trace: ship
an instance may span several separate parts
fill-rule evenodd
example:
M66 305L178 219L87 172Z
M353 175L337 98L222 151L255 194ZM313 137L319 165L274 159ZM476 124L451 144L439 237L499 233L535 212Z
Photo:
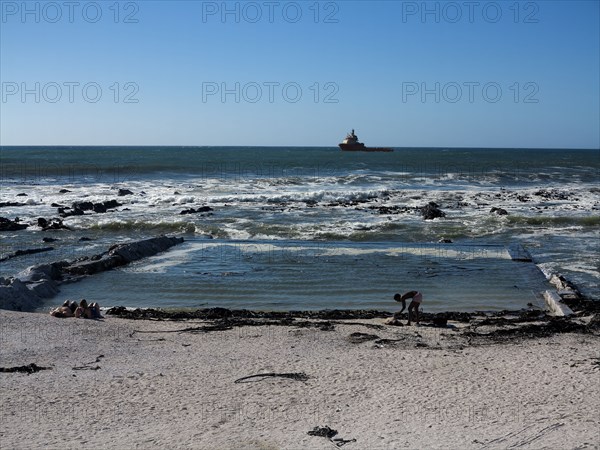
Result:
M381 147L366 147L363 143L359 142L354 130L353 128L351 133L347 134L346 138L338 145L342 151L352 151L375 152L393 152L393 148Z

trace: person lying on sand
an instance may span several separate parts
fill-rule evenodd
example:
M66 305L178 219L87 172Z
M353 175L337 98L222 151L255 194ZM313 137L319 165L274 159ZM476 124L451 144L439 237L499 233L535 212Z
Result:
M412 313L414 313L415 320L418 325L419 323L419 307L422 302L422 293L418 291L410 291L401 295L398 293L394 295L394 300L402 303L402 308L399 312L394 315L395 317L403 312L406 307L406 299L411 298L411 302L408 308L408 321L407 325L411 326L411 321Z
M51 316L62 318L75 317L75 312L78 306L76 302L72 301L66 300L63 305L52 310L50 313Z
M82 299L79 305L75 311L75 317L77 318L81 317L89 319L95 319L102 318L100 312L100 308L99 303L95 302L89 305L85 299Z

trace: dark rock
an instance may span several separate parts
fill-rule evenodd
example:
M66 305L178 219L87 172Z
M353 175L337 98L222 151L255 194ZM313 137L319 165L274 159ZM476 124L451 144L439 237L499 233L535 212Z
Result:
M12 220L2 217L0 217L0 231L16 231L25 229L29 226L28 225L19 223L18 217L14 219L16 220Z
M19 197L24 197L29 196L25 193L20 193L15 196Z
M369 206L368 208L372 210L376 210L381 214L397 214L401 213L406 212L409 210L407 207L393 206Z
M112 246L109 251L94 258L85 258L70 265L63 270L72 275L89 275L109 270L149 256L162 252L175 245L183 242L183 238L161 236L161 237L144 240L131 243Z
M72 205L72 209L84 211L93 210L94 206L93 202L89 201L83 201L81 202L74 202Z
M123 205L115 200L109 200L99 203L94 203L89 201L79 202L74 202L70 208L59 208L59 215L64 218L71 216L79 216L84 214L84 211L93 211L97 213L105 213L108 209L115 208Z
M122 206L122 204L115 200L110 200L103 202L103 204L106 209L112 209L117 207Z
M58 203L53 203L52 202L51 207L60 208L65 208L65 205L57 204Z
M498 215L508 215L508 213L505 209L501 208L493 207L492 209L491 207L490 213L494 213Z
M189 214L202 213L208 212L214 210L210 207L208 206L204 206L197 209L192 208L185 210L181 211L180 214L181 215Z
M59 215L64 218L72 216L79 216L84 215L84 211L80 209L75 209L68 211L66 210L70 208L59 208L58 211Z
M351 334L348 338L348 340L352 343L360 343L380 339L380 337L374 334L370 334L358 332L356 332Z
M600 313L599 315L598 313L594 315L590 321L587 326L590 331L600 331Z
M127 189L119 189L118 192L118 196L122 196L133 195L133 192Z
M107 209L102 203L95 203L93 207L93 211L97 213L104 213L108 210Z
M13 202L0 202L0 208L5 207L16 207L25 206L26 204L27 203Z
M454 242L450 239L446 238L440 238L438 241L438 243L452 243Z
M64 225L63 220L58 218L54 218L47 220L44 218L38 218L37 225L42 228L43 231L52 230L56 230L61 229L72 230L68 226Z
M419 209L422 215L425 220L432 220L436 218L441 218L445 217L445 213L439 209L439 206L434 202L429 202L429 204Z
M59 240L59 239L47 237L44 237L42 240L43 242L48 243L55 242Z
M540 196L545 199L550 200L569 200L570 194L561 192L554 190L549 191L547 190L540 190L536 192L533 195Z
M437 316L432 319L433 326L438 327L446 328L448 320L446 316L440 315L441 316Z
M81 242L85 242L92 241L93 239L86 237L80 237L79 240Z
M59 190L59 193L62 194L66 193L70 193L71 191L67 189L63 189Z

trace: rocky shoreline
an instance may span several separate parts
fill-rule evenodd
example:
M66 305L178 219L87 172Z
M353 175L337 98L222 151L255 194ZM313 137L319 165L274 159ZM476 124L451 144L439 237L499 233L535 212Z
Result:
M84 277L123 266L137 260L157 254L183 242L184 238L161 236L159 237L128 243L114 245L102 253L69 261L65 260L47 264L42 264L30 267L16 276L6 278L0 277L0 309L4 309L20 311L31 311L40 306L44 299L50 298L58 293L61 284L77 281Z

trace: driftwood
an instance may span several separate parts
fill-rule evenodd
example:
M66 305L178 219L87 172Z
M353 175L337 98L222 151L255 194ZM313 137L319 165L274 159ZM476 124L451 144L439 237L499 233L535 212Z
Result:
M9 368L0 367L0 372L4 372L8 373L13 372L18 372L30 374L38 372L44 370L51 370L51 367L45 367L39 366L32 362L31 364L24 366L11 367Z
M101 366L95 365L97 366L91 366L94 364L100 362L104 355L99 355L96 359L96 360L92 362L86 363L82 366L77 366L72 368L72 370L99 370Z
M234 381L236 383L240 383L248 379L254 378L275 377L290 378L299 381L307 381L310 377L304 373L266 373L260 374L252 375L240 378Z

